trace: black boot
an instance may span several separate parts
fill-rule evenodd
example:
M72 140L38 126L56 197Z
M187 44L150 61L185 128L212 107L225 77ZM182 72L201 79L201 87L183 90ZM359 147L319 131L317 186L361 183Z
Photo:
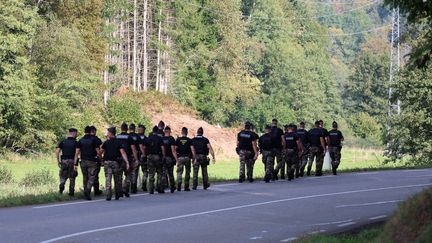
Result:
M91 200L92 200L90 196L90 192L86 191L84 193L84 197L85 199L90 201Z
M244 176L240 176L239 179L239 183L243 183L244 179L245 180Z
M176 189L175 186L171 186L170 188L170 192L173 193L174 193Z
M137 192L137 184L136 183L132 183L131 186L131 192L132 194L136 194Z
M59 187L59 193L62 194L63 194L64 189L64 187L65 189L64 184L60 184Z
M120 196L121 197L120 193L116 193L115 196L115 200L119 200Z
M147 188L146 183L143 183L142 188L143 191L146 192L147 192Z
M203 188L204 190L208 190L206 189L210 187L210 183L208 183L204 185Z
M110 201L112 197L112 193L109 189L107 192L106 199L108 201Z
M74 190L70 190L68 194L71 198L72 197L74 196Z
M181 191L181 184L179 182L177 185L177 191Z
M337 175L337 168L336 167L332 167L332 169L333 175Z
M311 175L311 169L309 168L308 167L306 175L309 176Z

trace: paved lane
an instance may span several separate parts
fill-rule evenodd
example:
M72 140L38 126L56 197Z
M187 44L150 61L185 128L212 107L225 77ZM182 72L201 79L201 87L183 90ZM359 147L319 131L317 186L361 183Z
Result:
M432 169L341 174L337 176L311 177L298 179L293 182L281 181L267 184L262 182L238 184L224 184L214 185L206 191L201 190L160 195L139 194L129 199L108 202L104 200L83 201L14 208L0 209L0 228L1 242L163 242L288 242L306 234L339 232L362 225L384 220L392 214L400 201L432 185Z

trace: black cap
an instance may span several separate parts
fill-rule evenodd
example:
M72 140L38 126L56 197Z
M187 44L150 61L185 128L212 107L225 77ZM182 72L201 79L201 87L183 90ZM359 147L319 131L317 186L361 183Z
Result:
M70 133L74 132L78 132L79 131L75 128L70 128L69 131Z
M122 123L121 126L121 130L123 131L127 131L128 129L128 125L126 123Z
M89 134L87 133L91 133L91 131L92 131L90 126L86 126L84 129L84 133Z
M142 124L138 124L138 128L143 128L145 131L146 127Z
M116 127L111 127L106 130L114 135L116 134Z
M245 127L246 129L250 129L252 126L252 124L248 121L246 122L245 123Z
M164 131L171 131L171 128L168 126L167 125L164 129Z
M319 120L319 123L323 123L323 120Z
M202 135L203 133L204 132L202 127L200 127L199 129L198 127L197 134Z
M130 129L134 130L136 127L134 123L132 123L129 125L129 129Z
M93 125L91 126L90 127L91 131L95 131L96 133L97 130L95 126Z
M320 123L320 121L315 121L314 125L315 124L317 127Z
M278 122L278 121L275 117L274 119L273 117L272 122Z
M159 120L158 126L165 126L165 123L161 120L160 122Z
M303 126L305 125L305 122L301 121L303 122L300 122L300 125Z
M188 129L185 127L182 128L182 133L188 133Z
M333 128L337 128L338 127L338 123L335 121L333 121L332 126Z
M271 128L271 126L270 125L266 125L265 128L266 129L270 130Z
M159 130L158 126L155 126L152 128L152 132L155 133L159 131Z

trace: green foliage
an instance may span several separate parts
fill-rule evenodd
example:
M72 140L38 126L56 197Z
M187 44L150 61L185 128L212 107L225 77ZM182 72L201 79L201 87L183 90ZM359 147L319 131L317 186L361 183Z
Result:
M432 150L432 78L431 65L422 69L416 69L411 71L407 70L396 86L397 94L393 99L401 99L401 114L398 116L391 116L391 130L388 139L392 142L392 146L389 150L389 155L392 160L407 156L411 157L412 162L418 164L432 164Z
M373 142L376 144L381 144L382 142L381 137L382 139L382 127L378 121L372 116L371 116L367 113L363 112L359 112L352 115L350 119L350 124L352 129L356 136Z
M35 170L26 174L22 179L20 183L21 186L30 187L35 187L45 185L55 185L57 181L53 175L52 174L50 170L46 169L41 169L39 170Z
M0 166L0 184L5 183L9 183L13 182L13 178L12 171L7 168L3 166Z
M137 100L132 94L127 95L120 95L112 97L109 101L106 108L106 114L105 112L107 122L112 125L119 125L124 122L128 123L143 124L148 128L150 123L148 118L144 114L141 110L141 106Z

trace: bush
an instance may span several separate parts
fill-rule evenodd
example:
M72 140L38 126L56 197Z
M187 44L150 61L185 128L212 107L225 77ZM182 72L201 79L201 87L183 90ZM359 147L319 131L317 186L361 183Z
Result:
M3 183L9 183L13 182L13 178L11 170L8 170L6 167L0 166L0 184Z
M364 112L360 112L351 116L350 123L350 125L353 131L356 136L370 141L377 144L382 144L382 128L381 124L377 120L377 119Z
M43 169L39 170L35 170L26 174L20 183L21 186L30 187L35 187L45 185L52 185L56 183L56 180L49 169Z
M108 102L107 106L106 119L110 125L118 125L124 122L128 123L143 124L147 126L151 123L149 120L144 114L141 110L140 103L139 105L138 100L133 97L133 95L118 95L120 96L115 96L111 98Z

